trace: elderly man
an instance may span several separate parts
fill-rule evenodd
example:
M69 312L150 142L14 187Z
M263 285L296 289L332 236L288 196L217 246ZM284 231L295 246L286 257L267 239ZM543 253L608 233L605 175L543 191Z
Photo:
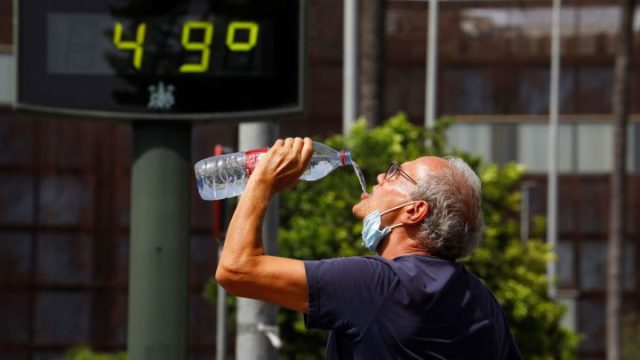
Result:
M510 333L504 312L488 289L472 274L454 260L470 254L477 242L482 223L479 179L466 163L456 158L425 157L399 165L393 162L387 172L379 175L371 194L363 194L360 202L353 207L353 215L363 220L363 240L367 248L380 255L371 257L353 257L314 261L305 261L265 255L261 235L262 221L270 199L276 193L294 185L308 165L313 151L311 139L289 139L277 141L258 165L251 176L231 221L216 274L217 281L233 294L274 303L284 307L305 313L307 327L331 329L326 356L331 359L520 359L521 355Z

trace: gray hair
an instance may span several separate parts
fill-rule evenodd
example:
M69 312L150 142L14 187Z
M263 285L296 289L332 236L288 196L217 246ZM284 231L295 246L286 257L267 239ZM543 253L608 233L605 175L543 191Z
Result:
M429 205L429 211L419 230L419 238L427 250L435 256L453 260L470 255L473 250L479 242L483 224L483 219L481 207L481 185L480 180L473 170L459 157L444 157L450 166L429 173L420 180L416 190L411 195L413 200L426 200Z

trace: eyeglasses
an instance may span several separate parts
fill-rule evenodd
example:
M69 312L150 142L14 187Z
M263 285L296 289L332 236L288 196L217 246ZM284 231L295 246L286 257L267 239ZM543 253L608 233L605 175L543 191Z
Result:
M418 186L418 183L409 175L398 165L397 161L392 161L387 170L384 177L385 181L388 181L393 180L396 176L398 174L402 175L402 176L413 184Z

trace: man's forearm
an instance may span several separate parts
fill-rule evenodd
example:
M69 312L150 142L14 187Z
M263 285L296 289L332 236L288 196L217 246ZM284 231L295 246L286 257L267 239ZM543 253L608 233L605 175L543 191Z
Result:
M265 254L262 239L262 223L272 195L271 186L265 182L250 178L245 192L241 197L228 228L222 253L220 257L216 277L224 274L218 274L222 271L232 273L226 275L238 275L242 277L242 273L249 273L261 256Z

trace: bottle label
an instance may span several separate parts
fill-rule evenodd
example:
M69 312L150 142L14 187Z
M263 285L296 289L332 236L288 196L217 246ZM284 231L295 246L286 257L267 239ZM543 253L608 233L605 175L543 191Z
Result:
M245 152L245 165L247 176L250 176L254 170L260 158L264 154L268 151L267 147L264 148L254 149Z

